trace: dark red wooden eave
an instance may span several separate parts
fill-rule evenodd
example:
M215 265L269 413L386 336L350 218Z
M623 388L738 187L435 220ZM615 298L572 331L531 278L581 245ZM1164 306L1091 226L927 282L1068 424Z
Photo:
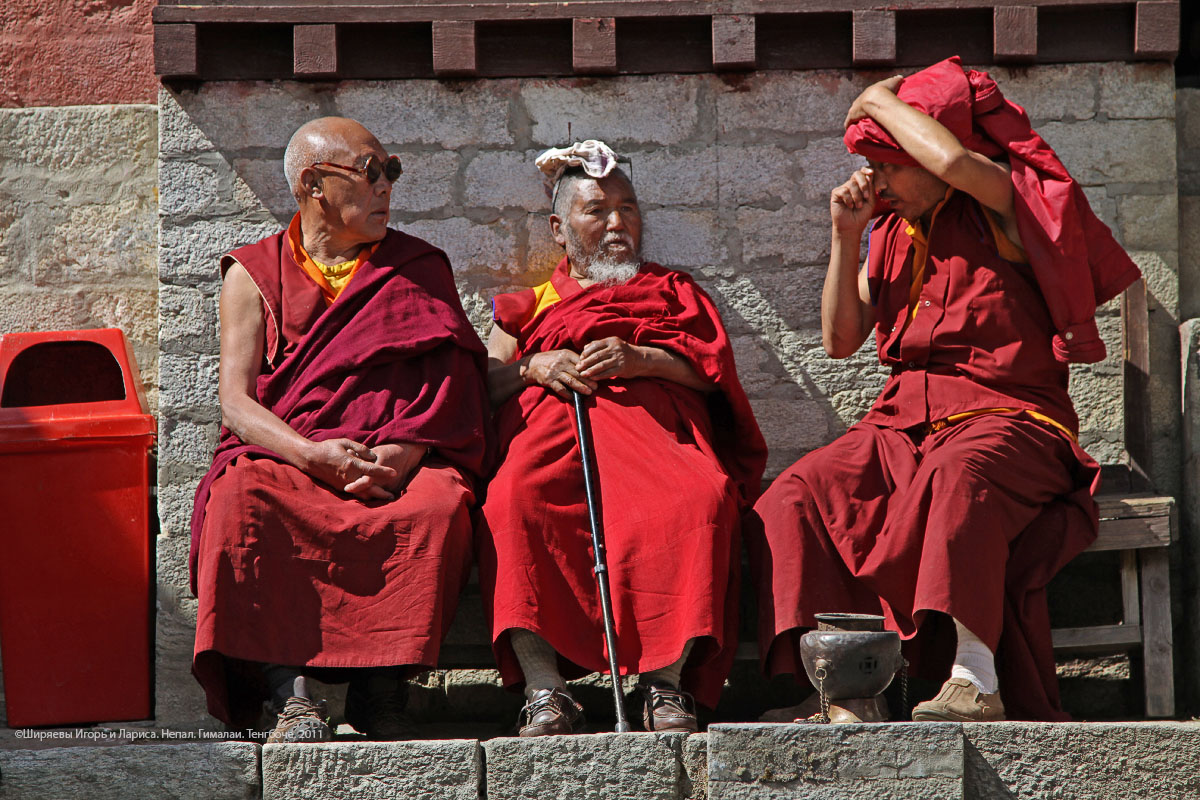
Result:
M542 76L724 71L729 70L920 66L957 52L972 64L1174 59L1180 42L1180 0L895 0L884 5L875 0L532 0L521 2L454 0L427 2L391 0L161 0L154 10L156 71L163 79L355 79Z

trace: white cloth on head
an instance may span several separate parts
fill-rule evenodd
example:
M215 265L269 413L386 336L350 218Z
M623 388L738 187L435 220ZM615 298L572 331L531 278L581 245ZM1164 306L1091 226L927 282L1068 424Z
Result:
M552 148L544 152L536 159L535 164L545 175L550 185L554 185L568 167L582 167L588 176L595 178L605 177L617 166L617 157L613 150L602 141L589 139L564 148Z

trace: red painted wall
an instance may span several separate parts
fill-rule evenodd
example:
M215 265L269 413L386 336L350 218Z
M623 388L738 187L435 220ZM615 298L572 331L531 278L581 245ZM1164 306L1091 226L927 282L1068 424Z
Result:
M155 102L158 83L153 71L153 36L151 16L154 0L0 0L0 107L12 107Z

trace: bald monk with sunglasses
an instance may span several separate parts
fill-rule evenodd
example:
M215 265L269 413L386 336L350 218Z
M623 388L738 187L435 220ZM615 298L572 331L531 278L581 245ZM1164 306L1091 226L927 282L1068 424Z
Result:
M307 679L349 683L345 719L373 740L407 738L413 731L404 713L408 673L433 667L471 562L471 522L477 477L487 468L488 401L484 381L485 349L463 313L446 255L428 243L387 227L392 189L402 167L361 124L349 119L325 118L306 123L291 137L283 167L299 209L287 230L222 257L220 392L223 429L212 467L198 487L192 524L191 581L199 601L193 672L206 691L210 713L236 729L255 726L266 700L276 720L268 742L328 741L332 735L324 710L310 695Z

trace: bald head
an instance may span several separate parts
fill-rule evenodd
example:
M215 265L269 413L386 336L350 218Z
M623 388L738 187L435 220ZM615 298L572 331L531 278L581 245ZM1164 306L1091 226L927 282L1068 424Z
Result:
M365 143L379 146L378 140L361 124L351 119L339 117L324 117L307 122L294 132L286 148L284 159L284 171L288 185L294 196L302 192L299 184L301 173L304 169L318 162L344 163Z

